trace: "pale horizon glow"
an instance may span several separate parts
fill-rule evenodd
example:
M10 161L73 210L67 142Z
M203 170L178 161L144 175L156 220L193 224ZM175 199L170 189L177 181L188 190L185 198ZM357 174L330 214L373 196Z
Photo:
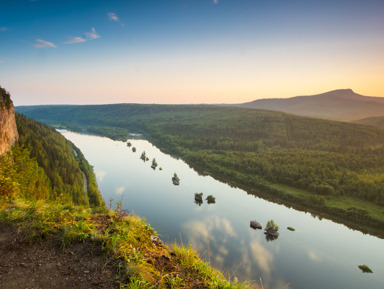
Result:
M108 5L89 0L79 1L42 0L19 3L9 0L5 0L4 8L0 12L2 21L0 29L0 85L10 92L15 105L62 104L150 103L169 104L190 104L241 103L263 98L282 98L323 93L332 90L349 88L361 95L384 97L384 54L384 40L382 36L384 29L384 1L368 0L313 1L307 4L297 0L289 1L278 0L273 3L266 1L185 1L109 1Z

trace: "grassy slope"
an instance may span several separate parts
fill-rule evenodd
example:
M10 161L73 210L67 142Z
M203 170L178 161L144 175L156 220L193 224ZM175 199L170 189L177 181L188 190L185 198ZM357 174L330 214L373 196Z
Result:
M228 107L198 106L184 106L121 104L122 105L46 107L30 108L24 112L33 118L54 122L66 121L84 125L103 125L127 128L129 131L144 132L153 143L165 150L182 157L199 170L207 172L220 179L245 188L253 193L289 204L296 204L309 210L326 214L351 223L364 225L379 234L384 234L384 214L380 213L383 202L383 157L384 132L377 128L354 124L299 117L278 112ZM300 174L309 171L313 172L301 180L297 179ZM320 192L325 188L333 193ZM364 196L369 190L370 196Z
M250 288L250 284L242 283L232 283L226 280L221 273L215 270L207 263L200 260L197 256L196 252L190 248L174 245L172 249L160 243L152 241L151 236L157 233L144 221L119 209L111 210L107 212L95 214L91 209L84 207L43 200L35 201L28 201L18 198L8 201L0 198L0 222L5 222L18 226L18 231L25 233L30 241L36 241L54 237L58 242L58 246L65 248L76 242L91 241L94 245L89 246L101 246L108 259L118 259L120 267L115 269L119 279L123 281L119 287L124 288Z

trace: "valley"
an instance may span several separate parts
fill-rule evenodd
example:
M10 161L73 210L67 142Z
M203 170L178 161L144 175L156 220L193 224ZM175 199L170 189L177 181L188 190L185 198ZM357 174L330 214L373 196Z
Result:
M366 232L382 236L384 231L384 216L382 209L384 198L383 166L384 154L384 131L378 128L356 124L297 116L279 112L245 108L211 106L115 104L115 105L81 106L56 106L17 108L18 111L38 120L54 125L67 122L82 126L106 126L120 128L144 134L148 140L163 150L181 158L200 171L245 189L250 193L330 217ZM297 195L297 190L303 193Z

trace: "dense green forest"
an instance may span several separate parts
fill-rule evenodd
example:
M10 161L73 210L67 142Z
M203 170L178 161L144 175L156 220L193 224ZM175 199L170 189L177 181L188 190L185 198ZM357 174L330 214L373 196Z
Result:
M24 195L29 194L34 197L41 198L59 199L64 202L69 202L80 205L96 207L104 204L98 190L92 169L80 151L60 134L51 128L19 114L16 114L16 121L19 134L19 145L14 147L12 153L5 154L2 160L2 167L8 167L10 174L3 174L7 176L15 176L12 179L18 180L20 192ZM87 180L87 192L84 187L83 172Z
M16 108L24 113L39 120L60 123L64 121L82 125L111 126L145 134L149 140L164 150L181 157L197 169L238 186L244 187L250 192L275 200L297 205L349 221L367 225L384 231L384 131L378 128L356 124L301 117L280 112L253 109L200 105L193 106L183 105L154 105L121 104L98 106L61 106Z

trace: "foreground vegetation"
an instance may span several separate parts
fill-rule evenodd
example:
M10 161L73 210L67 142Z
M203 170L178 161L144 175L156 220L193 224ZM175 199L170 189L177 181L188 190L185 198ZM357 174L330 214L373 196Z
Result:
M187 246L174 245L171 249L160 242L156 236L156 232L144 221L135 216L118 209L95 213L89 208L67 204L63 204L46 200L38 200L28 201L21 198L15 198L11 201L0 197L0 221L18 226L18 232L23 232L31 242L53 238L57 239L57 247L65 248L76 242L90 241L96 246L100 246L105 253L106 259L119 260L119 265L114 273L119 275L119 279L123 280L119 287L124 288L250 288L250 284L231 282L227 281L221 273L213 269L208 263L201 261L194 250Z
M64 121L82 125L113 126L145 134L150 141L167 152L181 157L198 170L245 189L250 193L278 202L290 205L341 221L361 230L384 236L384 131L378 128L355 124L300 117L279 112L229 107L201 106L185 106L119 104L121 105L45 107L28 108L20 111L36 119L59 123Z
M55 238L58 247L65 248L76 242L92 242L96 246L100 246L105 253L106 259L119 260L115 273L119 275L119 280L125 281L120 284L120 288L251 288L246 283L232 283L226 280L223 275L201 260L193 249L189 247L174 245L172 249L161 243L156 235L155 231L143 220L121 209L121 202L117 202L117 209L107 210L104 204L91 207L75 204L69 200L52 199L49 194L50 184L46 176L38 178L43 172L34 160L29 158L26 151L16 147L12 152L0 156L0 223L5 223L18 227L17 231L23 233L30 242L41 241L46 239ZM44 179L44 183L39 182Z

